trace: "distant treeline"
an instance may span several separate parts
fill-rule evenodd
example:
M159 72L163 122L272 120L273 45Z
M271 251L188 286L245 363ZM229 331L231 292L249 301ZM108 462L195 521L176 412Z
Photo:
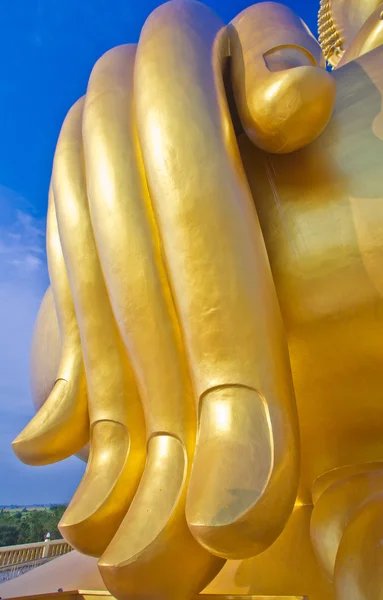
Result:
M66 505L53 505L49 507L37 509L30 507L21 509L10 507L0 509L0 547L14 545L39 542L44 541L46 535L50 532L50 539L59 539L62 537L58 529L58 524L66 508Z
M59 505L45 504L39 504L23 505L13 504L11 505L0 505L0 510L2 509L11 510L18 509L22 509L27 508L25 509L38 508L49 508L52 506L57 506Z

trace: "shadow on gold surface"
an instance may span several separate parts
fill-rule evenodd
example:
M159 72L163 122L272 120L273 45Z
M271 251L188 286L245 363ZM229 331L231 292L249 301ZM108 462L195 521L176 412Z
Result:
M380 383L381 366L383 362L383 272L381 268L383 229L383 126L382 113L383 74L381 67L382 47L334 72L338 93L333 117L326 131L309 147L287 156L261 154L243 135L240 141L241 153L260 219L287 333L300 424L301 468L298 502L311 503L311 488L317 478L336 468L383 461L383 389Z
M271 595L277 597L286 595L307 597L311 600L334 600L334 594L331 584L322 572L313 550L310 537L310 522L312 511L312 506L296 506L282 534L272 546L264 552L255 557L241 561L228 561L223 569L204 591L203 598L207 594L231 594L240 597L244 595Z

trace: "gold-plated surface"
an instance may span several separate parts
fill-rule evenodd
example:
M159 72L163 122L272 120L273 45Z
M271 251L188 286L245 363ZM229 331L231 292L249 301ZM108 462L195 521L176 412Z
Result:
M211 594L201 594L196 597L202 600L309 600L306 596L276 595L243 595Z
M190 599L212 580L228 559L247 559L260 570L251 592L267 593L306 594L314 600L376 600L381 592L380 553L373 550L381 539L381 477L383 461L383 396L381 378L383 359L383 127L382 110L383 76L379 2L331 0L320 9L322 44L331 63L345 65L327 74L318 44L302 21L284 6L267 1L246 9L227 27L210 9L193 0L175 0L159 7L146 21L138 44L111 49L94 67L85 97L76 103L65 120L55 154L48 214L48 253L52 289L43 300L33 346L34 394L42 409L13 445L23 460L39 465L77 452L87 440L86 405L90 423L90 453L86 473L60 525L64 537L80 551L100 557L99 568L109 590L119 599ZM228 562L215 582L222 581L239 564L246 573L246 562ZM61 355L46 356L48 347L57 346L59 325ZM319 573L320 563L334 585ZM314 503L311 538L308 526Z
M76 591L69 591L27 596L31 600L97 600L101 599L110 600L114 600L114 597L106 591L88 590L78 590ZM249 595L236 595L232 596L224 594L211 595L201 594L194 597L193 600L277 600L310 600L304 596L288 595L279 596ZM21 600L25 598L25 596L11 597L7 600Z
M338 567L338 563L340 546L343 547L345 534L347 534L348 527L360 510L364 511L369 504L374 498L383 494L383 470L357 474L346 478L330 486L320 497L314 507L311 523L311 537L315 551L324 568L327 575L333 581L335 577L335 571ZM378 572L375 577L381 582Z
M51 319L57 313L61 343L57 343L58 339L52 341L47 337L54 335L54 322L45 334L40 332L40 319L36 327L34 346L44 345L44 337L47 344L42 362L46 374L50 372L50 366L53 362L57 345L61 346L61 354L60 361L55 370L55 378L42 401L41 385L33 385L36 405L44 404L33 419L13 443L13 447L18 457L25 462L39 465L61 460L82 449L89 439L89 425L85 379L80 338L64 259L59 236L52 189L50 188L47 224L47 249L49 270L56 310L50 306L51 302L48 296L45 301L49 306L43 310L49 311Z
M58 369L60 364L61 352L61 344L59 326L53 296L52 287L49 286L43 298L35 323L33 334L31 347L30 372L30 385L33 404L36 412L44 405L55 383ZM43 363L45 368L40 368Z
M203 592L203 598L208 594L231 594L233 599L236 595L260 595L276 597L287 595L306 596L310 600L335 600L333 585L325 574L315 556L310 537L310 521L312 513L312 506L301 506L295 507L291 516L284 530L274 544L264 552L254 557L240 561L228 561L218 575Z
M322 47L326 60L334 67L338 66L344 54L349 48L359 34L361 29L374 11L378 7L382 4L380 0L320 0L320 7L318 18L319 41ZM358 54L353 55L356 58Z
M238 111L244 128L250 140L257 146L269 152L286 153L291 152L308 144L320 134L328 123L333 107L335 95L335 81L322 67L324 63L322 53L318 44L305 25L290 9L280 4L271 2L261 2L246 9L235 18L230 27L232 83Z
M118 332L103 277L92 230L86 190L81 126L84 101L80 100L70 111L63 125L55 154L53 173L53 191L61 240L78 321L83 351L87 382L91 431L91 452L84 477L60 524L63 535L72 545L81 551L98 556L103 552L119 527L138 485L145 459L144 422L140 401L129 363ZM92 535L96 526L99 532L97 536Z
M189 595L198 592L216 573L224 562L203 551L190 534L185 521L185 498L195 444L196 418L190 379L187 368L180 332L161 254L159 238L151 206L137 134L133 102L134 46L123 46L108 53L96 64L89 83L85 107L83 130L90 210L101 263L115 315L135 372L145 413L148 444L146 466L132 506L100 563L101 573L110 590L120 596L139 592L154 595L159 592L169 595L182 593ZM175 561L188 563L189 581L185 580L182 569L171 577L163 576ZM147 562L152 564L151 578L144 578Z
M285 336L261 232L242 167L225 99L222 78L222 64L227 52L227 31L219 19L202 4L170 2L157 9L147 21L141 35L136 62L135 85L138 129L148 181L175 303L186 346L201 424L185 513L192 533L205 548L225 558L248 556L265 548L281 531L293 506L298 471L297 422ZM221 448L227 444L241 460L243 469L239 472L234 456L222 462ZM189 115L188 142L184 143L184 113ZM216 414L211 427L204 423L212 409ZM210 472L208 478L204 467L209 453ZM249 420L240 416L245 402ZM236 313L236 319L227 317Z
M322 136L308 148L286 157L260 155L244 137L241 141L241 151L249 181L254 195L266 242L287 332L300 422L301 444L301 481L298 501L305 503L311 502L311 488L314 481L326 472L345 466L382 461L383 398L380 383L383 348L380 340L383 333L382 300L381 240L383 235L383 183L381 169L383 154L383 121L381 117L383 75L380 65L382 47L334 72L338 90L337 102L332 121ZM294 184L294 168L300 164L299 187Z
M348 62L361 56L383 44L383 1L372 13L352 40L338 64L338 66L342 66Z
M344 480L350 482L344 501L352 504L353 494L358 493L357 478L376 477L368 472L382 470L383 397L380 382L382 359L382 277L381 260L383 180L381 170L383 155L382 95L383 91L382 46L334 72L338 93L333 118L323 135L308 148L287 157L261 155L244 137L241 141L241 153L260 217L287 332L301 433L301 480L297 502L310 503L312 485L315 499L318 503L314 510L313 542L322 563L329 564L337 599L354 598L368 600L379 597L382 582L376 561L367 566L367 557L371 557L379 535L379 526L370 534L377 521L379 500L371 497L374 490L360 491L361 501L366 504L365 512L349 515L335 492L324 505L326 495ZM300 168L299 186L293 183L298 163ZM349 523L346 530L339 528L338 522ZM321 505L326 507L327 514L318 512ZM335 555L340 566L334 570Z

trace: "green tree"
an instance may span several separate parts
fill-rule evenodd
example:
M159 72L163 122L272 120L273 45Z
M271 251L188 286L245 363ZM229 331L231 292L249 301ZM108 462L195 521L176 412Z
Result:
M17 525L7 524L0 524L0 546L6 546L15 545L19 543L19 531Z
M56 505L47 510L38 510L13 512L6 510L0 511L0 546L12 545L39 542L44 540L47 533L50 532L50 539L59 539L62 537L58 529L58 524L66 508L64 505Z

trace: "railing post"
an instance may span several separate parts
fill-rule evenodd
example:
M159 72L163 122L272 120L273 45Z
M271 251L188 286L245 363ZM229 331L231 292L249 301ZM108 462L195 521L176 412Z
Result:
M48 540L44 542L44 548L42 558L47 558L49 555L50 545L50 541Z

